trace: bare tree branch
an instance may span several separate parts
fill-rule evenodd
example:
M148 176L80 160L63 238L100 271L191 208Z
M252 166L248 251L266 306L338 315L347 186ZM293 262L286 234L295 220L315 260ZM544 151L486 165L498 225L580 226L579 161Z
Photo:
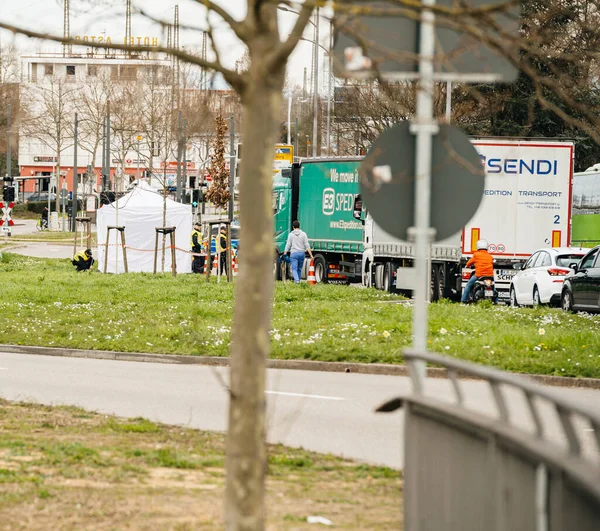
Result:
M302 7L299 13L298 17L290 34L286 40L277 48L270 58L268 65L268 68L277 68L286 62L290 54L295 48L303 34L314 8L313 4L310 2L306 2Z
M239 39L245 42L248 36L246 23L235 20L230 13L217 4L210 0L192 0L206 8L208 12L212 11L216 13L229 25Z

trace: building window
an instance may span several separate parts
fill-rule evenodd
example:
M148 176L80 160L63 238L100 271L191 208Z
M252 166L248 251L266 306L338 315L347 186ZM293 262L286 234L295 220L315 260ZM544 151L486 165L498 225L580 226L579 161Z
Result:
M44 71L46 76L52 76L54 73L54 65L50 64L46 64L45 66L44 64Z
M122 66L121 69L121 78L125 80L136 80L137 76L137 68L134 66Z
M97 75L97 65L88 65L88 76L92 77L96 77Z
M75 76L75 65L68 65L67 64L66 69L67 76Z
M158 142L153 141L151 142L151 146L152 156L154 157L158 157L160 154L160 143Z

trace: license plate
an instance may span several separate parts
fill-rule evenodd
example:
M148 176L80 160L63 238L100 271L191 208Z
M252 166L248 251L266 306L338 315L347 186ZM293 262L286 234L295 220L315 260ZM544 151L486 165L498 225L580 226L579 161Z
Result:
M495 270L495 279L498 281L510 281L516 275L517 271L512 269L508 269L510 270Z
M493 290L489 289L486 289L485 292L485 296L487 297L491 297L489 298L493 297Z

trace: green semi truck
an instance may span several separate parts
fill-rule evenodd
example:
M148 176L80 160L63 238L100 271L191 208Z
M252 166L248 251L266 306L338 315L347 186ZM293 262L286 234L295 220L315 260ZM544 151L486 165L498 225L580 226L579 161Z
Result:
M277 259L284 251L292 221L299 220L302 229L307 233L315 259L315 275L317 282L346 282L361 279L361 264L363 248L363 223L353 217L354 200L359 191L359 178L358 169L362 158L339 158L332 159L307 159L283 170L274 176L273 202L276 255ZM274 268L276 278L280 279L287 274L287 268L276 260Z
M317 282L332 283L360 282L367 287L371 286L390 292L409 292L414 284L414 246L385 233L362 208L362 204L355 201L360 197L359 168L362 158L345 158L337 157L329 159L306 159L279 173L274 177L273 198L276 251L274 271L276 279L289 278L289 269L286 264L278 259L284 251L292 221L297 219L307 234L315 259L315 277ZM432 268L432 301L448 295L460 285L460 236L431 247Z

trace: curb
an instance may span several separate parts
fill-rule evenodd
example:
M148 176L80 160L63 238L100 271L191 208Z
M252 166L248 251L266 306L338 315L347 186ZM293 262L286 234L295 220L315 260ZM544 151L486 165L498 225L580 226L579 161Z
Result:
M71 349L16 345L0 345L0 351L19 354L38 355L107 360L173 364L184 365L229 366L229 357L176 355L144 353L133 353L110 351ZM309 360L291 360L267 359L267 368L278 369L366 374L396 376L409 376L409 368L405 365L345 363L341 362L325 362ZM590 378L578 378L544 375L538 375L515 373L523 377L544 385L562 387L595 389L600 391L600 379ZM427 367L427 376L434 378L448 378L448 370L443 368ZM459 372L457 376L467 379L479 379Z

